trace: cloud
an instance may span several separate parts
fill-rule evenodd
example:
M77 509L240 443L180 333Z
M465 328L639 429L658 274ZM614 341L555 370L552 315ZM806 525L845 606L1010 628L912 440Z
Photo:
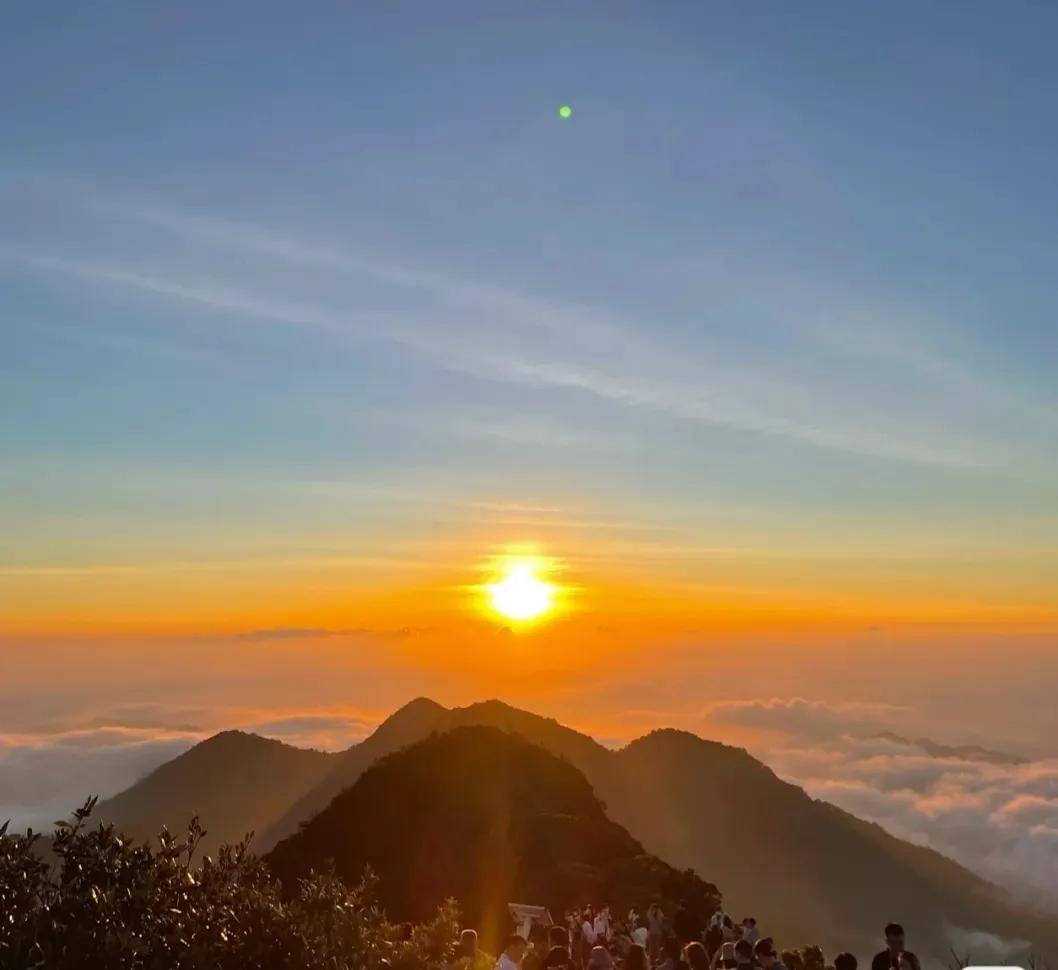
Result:
M282 627L278 627L257 629L230 635L229 639L259 642L326 638L341 636L353 636L366 635L374 632L365 628L345 629L339 629L308 627Z
M771 731L790 732L802 737L806 736L823 738L846 732L877 730L892 723L905 708L892 704L853 702L838 704L830 704L798 697L790 698L773 697L765 699L733 700L717 702L708 707L707 718L711 721Z
M286 716L242 725L242 729L284 742L298 747L333 751L342 750L362 740L372 732L377 724L377 720L363 715L336 714L306 714Z
M1031 903L1045 900L1058 909L1058 759L1029 760L994 757L999 753L937 744L926 738L917 743L878 730L898 724L908 715L905 709L889 704L831 704L799 698L764 698L720 702L708 710L706 720L759 732L746 743L782 777L801 786L813 796L829 801L864 819L877 822L898 837L937 849Z
M420 557L393 555L317 555L293 557L263 557L235 560L218 559L184 560L169 560L128 564L90 563L84 564L18 565L0 568L0 576L55 576L118 575L130 573L167 572L228 572L239 569L281 568L292 569L348 568L352 566L407 569L411 570L431 567L430 561Z
M0 820L11 818L15 825L47 825L56 818L65 817L90 794L111 795L129 786L158 766L190 748L202 735L185 731L111 725L50 733L0 734Z
M552 299L545 299L444 271L390 261L350 248L322 246L256 226L158 207L97 199L88 209L95 219L120 220L120 231L109 223L108 244L115 252L108 260L39 247L0 243L0 256L48 274L60 273L86 282L134 289L241 317L321 330L346 340L397 343L444 369L483 380L586 394L609 404L705 426L778 437L818 448L928 466L980 468L997 464L997 454L947 428L940 434L922 434L926 422L850 406L841 380L826 390L815 374L799 377L773 365L763 353L750 360L714 345L678 348L657 340L653 328L628 324L615 314ZM277 267L312 268L325 282L308 301L298 296L297 285L273 270ZM194 241L198 250L239 253L241 269L219 258L206 262L185 247L174 258L167 236ZM364 297L355 279L385 292L384 312ZM150 252L168 254L160 268L139 269ZM259 266L251 281L238 278L252 262ZM131 226L140 226L132 239L122 242ZM929 396L936 390L930 385L920 389ZM275 292L261 293L262 281ZM144 240L144 227L155 235Z
M221 729L238 728L299 747L333 751L344 750L370 734L381 719L376 712L347 709L298 711L239 708L213 710L137 703L83 718L77 723L58 723L21 731L0 733L0 822L10 819L15 827L47 828L53 820L66 817L91 794L106 798L136 783L150 772Z
M393 639L410 637L426 632L426 628L408 626L397 628L376 628L364 627L346 628L292 627L277 627L257 629L223 636L219 638L237 641L260 642L336 638L356 638L367 637Z
M984 930L963 928L948 923L945 927L945 934L957 955L973 953L976 960L1004 966L1014 955L1025 955L1031 948L1030 941L1014 938L1004 938Z

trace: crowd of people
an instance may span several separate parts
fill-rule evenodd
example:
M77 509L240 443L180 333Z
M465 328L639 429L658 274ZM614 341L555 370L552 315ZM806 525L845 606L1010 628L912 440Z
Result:
M463 929L452 970L788 970L772 937L762 936L753 917L736 922L720 909L706 920L682 905L670 917L655 903L642 915L634 908L623 918L615 918L607 907L586 907L583 911L566 914L565 925L533 926L527 938L515 933L508 937L498 960L480 951L475 930ZM886 947L873 957L870 970L922 970L918 957L906 948L904 928L892 922L884 928ZM835 955L832 970L858 970L858 959L848 951Z

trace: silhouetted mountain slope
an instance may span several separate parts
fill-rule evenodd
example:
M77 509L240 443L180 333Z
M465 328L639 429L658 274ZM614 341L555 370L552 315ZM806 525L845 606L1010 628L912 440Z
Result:
M932 850L906 843L784 782L745 751L675 730L659 730L615 752L553 721L492 700L448 711L432 708L425 731L479 723L515 732L568 759L582 770L614 820L626 827L651 851L672 864L708 873L724 889L727 906L738 913L756 915L781 939L793 944L819 942L832 951L852 946L865 953L878 942L880 927L890 919L902 919L921 953L947 957L947 925L1029 939L1049 952L1058 953L1058 934L1045 922L1008 903L1001 890ZM300 805L319 805L357 777L365 762L351 759L341 762Z
M1030 940L1057 961L1058 931L1049 923L1009 904L1000 890L934 851L906 843L785 783L747 752L679 731L659 730L615 752L556 722L491 700L452 711L422 698L399 710L364 742L323 761L321 773L280 779L259 768L260 790L273 810L280 789L291 797L267 832L249 818L256 793L222 775L185 781L173 776L169 788L180 793L180 811L165 813L165 820L198 812L213 833L236 839L248 828L257 827L256 849L265 851L325 807L379 758L437 732L465 725L487 725L513 732L566 758L584 773L613 820L624 826L650 851L676 867L694 867L724 887L726 906L738 916L753 914L786 945L820 942L832 952L848 947L865 956L877 942L881 926L891 918L907 924L911 945L922 954L946 955L945 924ZM119 812L107 816L124 822ZM221 822L212 817L216 805Z
M610 753L591 738L563 726L556 721L523 711L494 700L479 702L464 708L447 709L426 698L418 698L398 710L368 738L340 755L325 776L310 790L305 793L270 831L262 833L258 848L264 851L296 830L299 824L324 809L337 794L354 783L366 769L380 757L423 739L432 733L466 725L490 726L522 735L552 752L566 756L580 766L604 763Z
M458 727L382 759L293 836L279 843L266 860L288 889L311 868L321 869L332 858L339 876L354 885L368 866L380 877L380 895L392 919L425 920L447 896L459 900L468 920L493 944L507 927L506 903L516 901L547 905L555 915L589 900L608 900L625 912L629 906L656 898L674 903L681 899L716 900L716 888L653 857L623 828L609 819L582 773L570 763L513 734L488 727Z
M706 741L686 732L656 731L614 754L619 771L595 788L613 807L611 815L635 833L651 851L676 864L705 867L725 890L725 903L730 912L755 914L771 934L788 943L819 941L830 951L850 945L865 954L887 920L896 919L906 924L910 944L921 956L946 957L945 925L987 930L1002 936L1027 938L1051 953L1058 952L1058 934L1052 924L1010 906L1001 890L936 852L903 841L827 803L811 799L802 789L779 780L772 771L743 751ZM632 797L633 788L650 796Z
M260 833L261 837L255 848L265 852L280 840L295 832L300 824L326 807L333 798L356 781L365 770L382 757L423 739L438 730L442 730L451 723L451 712L434 701L418 697L397 710L366 739L334 757L326 772L311 785L304 788L268 830Z
M211 852L222 842L237 841L250 831L259 833L271 827L298 796L318 782L336 756L295 747L239 731L226 731L207 739L161 767L130 788L99 805L95 814L102 820L115 822L125 832L141 839L155 836L163 825L176 832L184 829L191 817L198 814L208 833L202 851Z

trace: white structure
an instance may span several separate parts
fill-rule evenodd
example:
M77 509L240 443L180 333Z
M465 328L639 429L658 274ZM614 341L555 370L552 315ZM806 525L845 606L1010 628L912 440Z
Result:
M508 910L518 929L518 933L524 938L528 940L531 928L535 924L548 928L554 924L547 907L517 903L508 903Z

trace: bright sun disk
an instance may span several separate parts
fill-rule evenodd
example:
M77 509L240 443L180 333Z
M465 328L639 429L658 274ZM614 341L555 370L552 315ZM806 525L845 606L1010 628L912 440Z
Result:
M552 607L555 590L553 585L539 578L536 574L538 568L533 562L513 562L506 567L502 579L486 587L493 610L510 619L518 621L529 620L539 617Z

